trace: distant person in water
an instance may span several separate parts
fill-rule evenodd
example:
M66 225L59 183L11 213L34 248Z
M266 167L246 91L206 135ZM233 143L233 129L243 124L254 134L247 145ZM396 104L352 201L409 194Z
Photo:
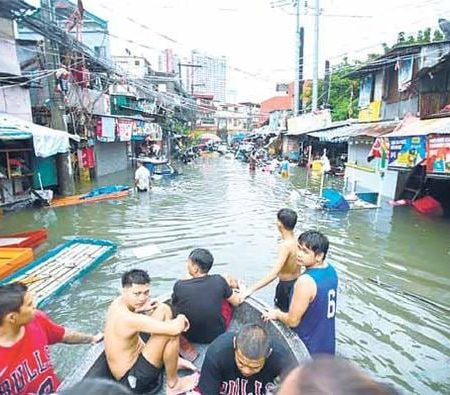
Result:
M228 394L256 394L260 395L271 394L281 375L287 373L290 369L289 353L276 338L271 339L265 329L255 324L249 324L242 327L238 333L228 332L221 335L208 347L201 371L200 380L196 391L203 395Z
M276 289L274 301L276 307L285 312L289 311L289 304L294 285L300 274L300 267L297 263L297 241L294 234L294 229L297 222L297 216L296 212L289 208L285 208L278 211L277 216L277 228L281 236L282 241L279 245L278 256L271 271L247 290L242 297L245 298L262 288L268 285L278 277L279 280Z
M135 174L135 185L138 191L141 192L145 192L151 189L151 177L150 172L144 165L142 161L137 161L137 168Z
M249 170L251 171L255 171L256 169L257 158L257 154L255 149L253 149L249 157Z
M188 319L190 323L190 327L184 334L189 341L200 343L209 343L222 333L225 332L229 325L232 317L232 311L230 304L235 306L240 303L240 298L238 294L233 292L233 288L237 288L237 283L234 279L226 278L218 274L209 274L215 259L209 250L201 248L195 248L189 255L187 262L188 278L176 282L173 288L172 300L172 304L176 312L180 314L184 314Z
M159 304L150 299L150 278L146 271L135 269L122 274L122 294L114 300L108 309L105 326L105 352L107 361L112 374L115 379L136 393L150 392L159 386L164 367L167 380L166 395L180 394L192 389L197 384L198 376L194 374L183 377L177 376L177 369L187 369L196 370L195 366L179 357L179 335L189 329L189 323L186 317L181 314L173 318L171 308L165 304ZM140 336L140 332L152 335L145 343Z
M374 380L350 362L336 358L324 357L311 360L291 371L289 375L283 381L276 395L344 395L398 395L399 393L392 387Z
M298 265L307 267L295 283L288 313L278 309L271 310L264 315L265 319L279 320L293 329L304 343L312 356L319 354L335 354L335 319L337 304L338 276L333 266L325 261L329 246L329 242L326 236L317 231L306 231L298 237Z
M282 177L288 177L289 175L289 171L290 163L289 165L288 157L285 157L283 161L281 163L280 168L280 172Z

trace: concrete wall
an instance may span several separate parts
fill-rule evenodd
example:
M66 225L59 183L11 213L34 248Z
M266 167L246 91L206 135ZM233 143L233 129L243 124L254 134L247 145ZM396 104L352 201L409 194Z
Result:
M109 174L124 170L127 168L128 164L127 151L127 147L126 142L118 142L116 143L99 143L95 146L96 168L96 176L98 177Z
M398 172L389 170L387 171L382 179L378 173L374 171L376 167L376 162L367 162L367 157L370 151L372 145L370 144L358 143L360 144L349 144L348 153L348 163L356 163L356 165L368 169L357 169L347 166L345 172L346 183L348 190L352 190L352 186L356 186L356 192L379 192L381 188L381 195L390 199L395 199L397 195L397 188Z
M32 121L32 115L31 108L30 95L28 89L20 87L8 87L8 88L0 90L0 112L8 113L21 119L27 121Z

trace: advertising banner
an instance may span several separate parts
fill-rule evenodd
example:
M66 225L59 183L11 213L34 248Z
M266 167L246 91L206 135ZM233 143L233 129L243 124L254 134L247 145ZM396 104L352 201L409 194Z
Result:
M427 173L437 173L450 175L450 134L448 135L436 135L428 137L428 148Z
M134 128L135 123L133 120L123 119L117 119L117 123L116 125L117 129L117 133L119 137L119 141L129 141L131 140L132 132Z
M416 136L414 137L400 137L390 138L389 159L389 166L411 168L415 166L425 159L426 155L426 136Z

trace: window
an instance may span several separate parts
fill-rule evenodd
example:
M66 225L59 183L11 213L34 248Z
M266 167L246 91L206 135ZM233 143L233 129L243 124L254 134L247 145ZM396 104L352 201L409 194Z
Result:
M95 45L94 50L96 57L102 58L106 58L106 50L105 46L96 46Z
M139 60L135 60L135 66L139 66L140 65L140 61Z

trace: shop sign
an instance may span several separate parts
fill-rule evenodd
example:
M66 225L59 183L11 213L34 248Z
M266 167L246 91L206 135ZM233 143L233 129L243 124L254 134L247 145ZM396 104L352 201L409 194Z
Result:
M428 137L427 164L427 172L432 173L450 174L450 134L448 135L437 135Z
M117 132L120 141L130 141L134 127L135 122L133 120L123 119L118 119L117 122Z
M412 168L424 160L426 156L426 136L416 136L414 137L400 137L390 138L389 157L389 166L397 167Z

